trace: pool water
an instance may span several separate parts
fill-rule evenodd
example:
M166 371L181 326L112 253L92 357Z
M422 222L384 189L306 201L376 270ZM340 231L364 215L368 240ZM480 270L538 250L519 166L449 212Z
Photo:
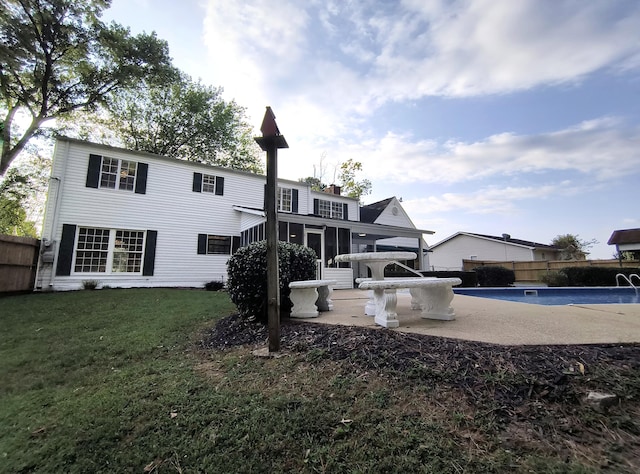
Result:
M640 297L637 290L632 288L608 287L551 288L545 287L514 287L512 288L454 288L454 293L456 294L542 305L596 304L640 304Z

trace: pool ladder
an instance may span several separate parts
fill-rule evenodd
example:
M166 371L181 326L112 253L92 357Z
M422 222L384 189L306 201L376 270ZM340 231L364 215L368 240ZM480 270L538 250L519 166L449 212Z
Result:
M639 283L640 281L640 275L634 273L627 276L626 275L622 273L618 273L617 275L616 273L616 282L617 286L620 286L620 282L619 279L620 277L625 281L632 287L634 288L636 295L638 295L638 292L639 288L633 284L633 281L634 277L638 279Z

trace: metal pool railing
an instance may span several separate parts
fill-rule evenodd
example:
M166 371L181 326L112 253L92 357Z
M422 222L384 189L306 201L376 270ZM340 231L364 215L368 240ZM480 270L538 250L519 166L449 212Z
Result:
M635 276L638 280L640 284L640 275L636 274L631 274L628 276L622 273L618 273L617 275L616 273L616 286L620 286L620 281L619 279L620 277L625 281L632 287L633 287L636 293L637 296L638 294L638 287L637 287L633 284L633 280Z

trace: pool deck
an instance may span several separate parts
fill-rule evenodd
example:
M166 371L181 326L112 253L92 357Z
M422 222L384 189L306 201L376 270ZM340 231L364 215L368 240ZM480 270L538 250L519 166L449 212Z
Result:
M420 319L419 312L410 310L410 294L398 293L397 313L400 327L393 329L382 328L374 323L374 318L363 313L367 297L365 290L335 290L332 295L334 311L320 313L320 317L304 320L316 323L360 326L388 330L507 345L599 344L604 343L640 343L640 304L576 305L546 306L459 295L455 296L452 303L457 319L450 321Z

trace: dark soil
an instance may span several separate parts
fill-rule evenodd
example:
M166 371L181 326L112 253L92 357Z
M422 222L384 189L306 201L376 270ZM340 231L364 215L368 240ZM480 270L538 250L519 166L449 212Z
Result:
M612 472L640 472L640 344L559 345L549 346L505 346L398 332L390 330L331 325L283 320L280 339L282 351L304 354L311 361L340 361L363 370L373 370L393 376L399 383L439 385L459 390L475 412L490 418L504 443L514 443L523 430L543 433L547 443L559 443L584 446L601 453L606 462L600 468L610 468ZM222 350L242 345L265 346L268 338L267 328L234 315L223 319L202 338L202 349ZM617 396L606 404L596 404L586 401L590 391Z

